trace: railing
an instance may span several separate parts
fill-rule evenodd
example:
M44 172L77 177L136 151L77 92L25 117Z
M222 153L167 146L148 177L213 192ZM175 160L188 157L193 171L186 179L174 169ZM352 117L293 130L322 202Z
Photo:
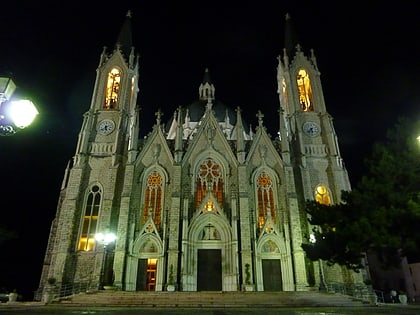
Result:
M42 295L44 291L49 293L53 295L53 299L63 298L77 294L82 293L92 292L98 290L98 284L91 281L81 281L83 282L78 282L66 284L57 283L56 285L49 287L42 288L35 292L34 296L34 300L38 300L38 301L42 300Z
M377 293L373 290L371 286L363 285L348 285L341 283L328 283L327 286L327 291L330 292L340 293L341 294L346 295L365 300L380 302L380 298Z
M97 291L98 287L97 283L93 283L89 281L85 281L87 282L80 282L69 284L65 284L58 286L57 287L57 297L63 298L64 297L70 296L75 294L91 292L93 291Z

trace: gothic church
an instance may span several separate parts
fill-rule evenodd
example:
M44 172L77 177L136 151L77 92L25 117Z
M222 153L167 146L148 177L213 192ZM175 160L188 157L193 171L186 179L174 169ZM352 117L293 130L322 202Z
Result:
M277 79L278 106L265 115L275 115L278 120L278 132L273 139L266 131L263 112L252 113L257 121L256 128L245 125L240 108L226 108L216 98L215 87L206 68L202 84L198 84L198 99L185 108L178 108L169 122L164 122L160 110L156 111L156 122L147 137L140 139L139 134L142 124L139 112L138 100L139 60L131 39L131 15L127 14L114 49L109 52L105 47L101 54L90 106L84 115L74 155L65 170L56 213L52 224L38 291L45 290L49 278L55 278L60 286L88 283L97 289L109 284L125 291L162 291L174 289L180 291L303 291L333 283L348 285L363 283L362 276L339 266L329 266L323 262L314 262L305 257L301 244L309 242L311 230L304 207L305 200L312 199L327 204L340 202L341 191L351 189L348 175L341 157L332 117L328 114L324 100L319 71L314 53L305 54L298 43L286 35L285 48L278 58ZM285 29L288 35L290 19L286 17ZM108 233L114 237L107 240Z

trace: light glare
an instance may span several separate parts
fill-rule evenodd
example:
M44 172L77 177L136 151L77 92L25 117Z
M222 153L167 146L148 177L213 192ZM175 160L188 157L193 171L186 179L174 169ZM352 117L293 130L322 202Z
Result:
M10 102L10 105L8 109L8 114L11 119L15 125L19 128L24 128L30 125L38 114L38 111L35 106L31 101L27 100L19 100Z

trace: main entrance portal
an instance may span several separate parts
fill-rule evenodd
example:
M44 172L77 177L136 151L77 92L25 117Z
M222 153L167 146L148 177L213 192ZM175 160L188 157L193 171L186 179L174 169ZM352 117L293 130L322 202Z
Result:
M197 291L222 291L222 274L221 253L221 249L199 249L198 252L197 280Z
M281 291L283 290L282 286L282 282L280 264L280 260L278 259L263 259L262 261L263 277L264 291Z
M156 283L157 261L157 259L140 259L138 265L136 290L141 291L155 291Z

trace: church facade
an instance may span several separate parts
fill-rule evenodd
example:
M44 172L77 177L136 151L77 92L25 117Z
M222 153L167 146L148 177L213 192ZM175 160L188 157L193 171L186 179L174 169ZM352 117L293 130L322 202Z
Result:
M138 94L139 60L131 43L131 18L128 13L114 50L110 52L105 48L101 55L90 107L84 115L75 153L65 170L55 218L52 224L38 292L42 292L53 277L59 284L89 283L95 286L113 285L124 291L166 291L173 285L178 291L306 291L329 283L354 284L363 283L362 276L339 266L328 266L320 261L314 262L305 257L301 244L309 242L312 228L308 222L304 208L305 200L311 199L328 204L340 202L341 191L351 189L348 175L342 160L332 118L328 113L325 105L319 72L314 54L306 55L299 45L287 46L278 58L277 79L278 107L265 114L278 116L278 133L273 140L264 126L264 113L256 112L257 125L255 129L244 124L240 108L229 109L216 99L215 87L206 68L203 81L198 88L198 100L185 108L178 108L169 122L164 124L160 110L156 112L156 122L147 137L140 139L139 131L142 126L137 103ZM108 232L115 237L107 240Z

